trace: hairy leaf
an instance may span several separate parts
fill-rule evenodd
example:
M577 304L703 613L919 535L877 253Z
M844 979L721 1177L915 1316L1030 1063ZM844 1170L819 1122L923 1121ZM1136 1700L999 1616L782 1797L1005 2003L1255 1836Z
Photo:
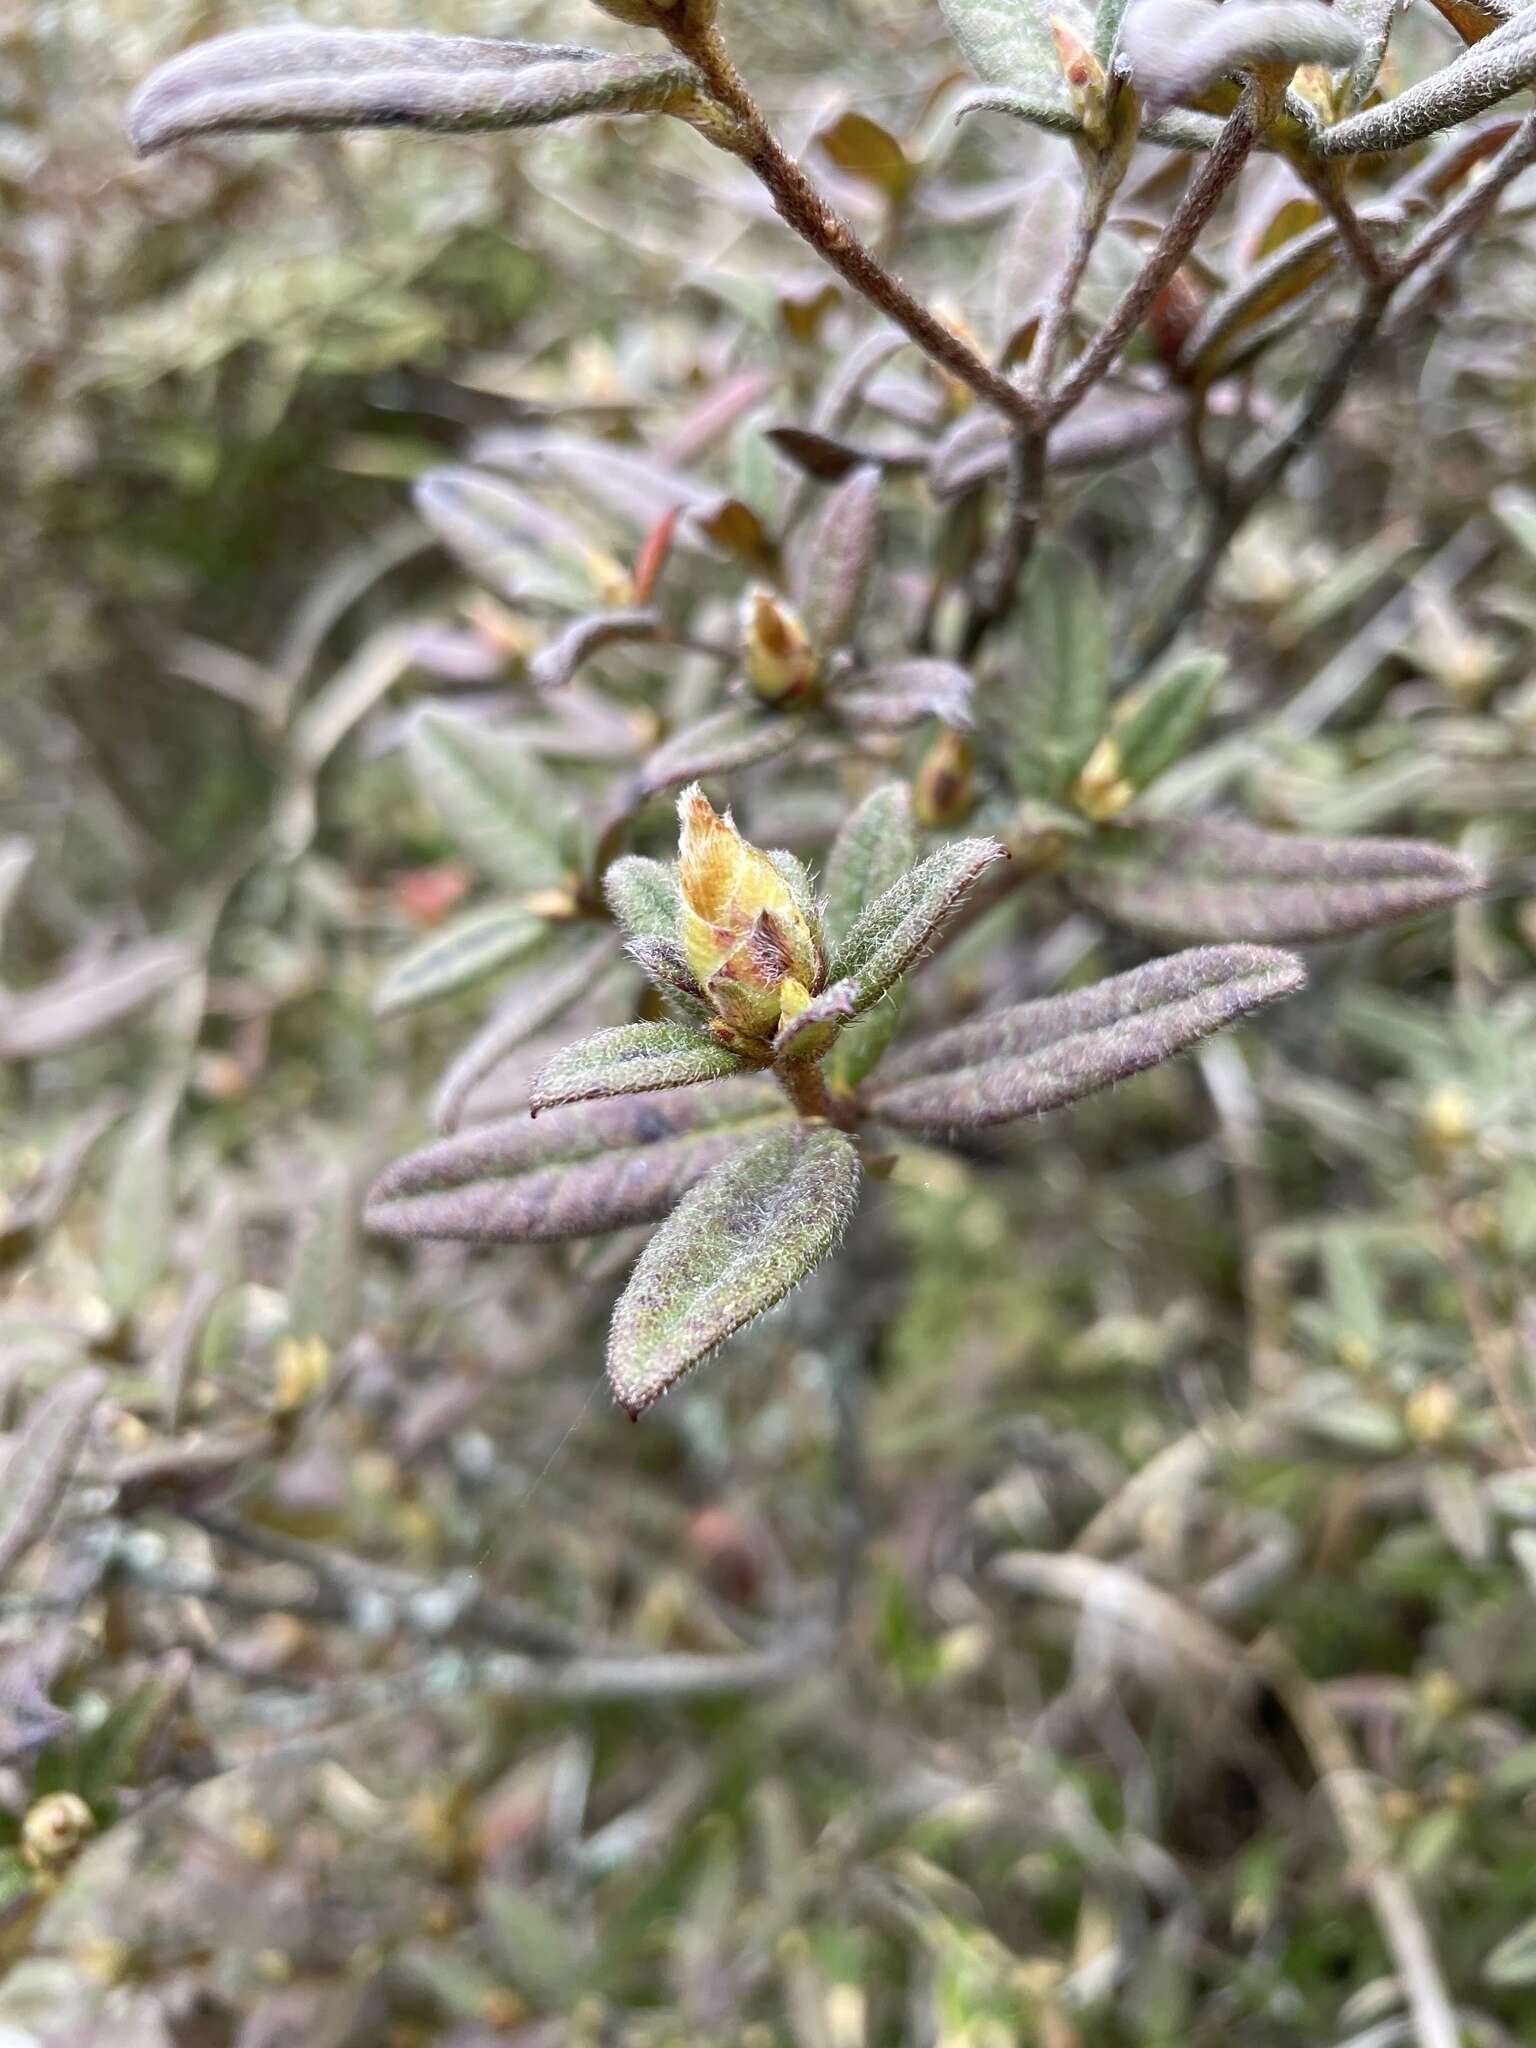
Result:
M731 708L711 715L667 740L646 759L638 773L641 790L648 795L697 779L730 773L773 757L795 745L797 730L796 721L753 707Z
M1344 68L1356 62L1361 46L1357 32L1340 12L1315 0L1230 0L1218 7L1213 0L1135 0L1122 24L1120 40L1139 92L1154 113L1177 101L1189 99L1229 73L1259 69L1292 71L1305 63Z
M1119 772L1138 790L1147 786L1183 755L1202 725L1226 665L1224 656L1197 654L1173 664L1116 707L1113 736L1119 758Z
M601 594L594 571L594 549L579 528L509 480L464 465L430 470L416 481L414 496L419 513L444 546L480 584L513 603L586 613Z
M454 919L414 947L388 969L374 990L373 1012L383 1018L463 991L534 949L550 935L547 922L517 903L481 907Z
M831 707L844 722L857 729L900 731L931 717L959 730L969 730L973 723L971 708L975 680L966 670L948 661L931 658L912 658L860 670L833 693Z
M1233 342L1302 294L1337 265L1342 245L1337 230L1330 222L1288 240L1208 305L1181 351L1181 364L1197 382L1208 382L1227 366Z
M589 659L606 648L616 645L654 642L667 638L664 623L656 612L643 608L629 608L589 614L574 621L553 641L540 651L529 665L530 678L542 689L558 688L568 684Z
M1046 92L991 86L978 89L965 96L956 109L957 118L979 112L998 112L1058 134L1075 137L1083 133L1080 119L1067 101ZM1223 124L1216 117L1173 107L1144 122L1138 131L1139 138L1180 152L1203 151L1214 145Z
M804 574L799 592L801 612L813 644L823 655L842 647L851 636L862 612L878 545L880 472L868 466L857 469L831 493L809 533Z
M1524 13L1479 41L1455 61L1391 99L1356 114L1323 131L1312 141L1313 152L1324 157L1395 151L1484 112L1536 80L1536 20Z
M604 891L618 926L631 938L652 937L674 939L677 932L682 911L675 866L640 856L626 856L608 866L603 879Z
M743 1076L710 1089L649 1099L619 1098L549 1111L535 1122L525 1114L486 1124L413 1152L383 1173L369 1195L363 1218L370 1231L392 1238L465 1240L475 1242L547 1241L608 1231L660 1218L700 1176L765 1131L789 1123L792 1115L779 1087L767 1078Z
M569 880L575 854L576 818L570 798L526 746L460 715L430 707L418 713L411 727L408 748L413 771L447 830L478 866L514 890L527 891L564 886Z
M176 1103L168 1091L150 1095L122 1133L105 1192L99 1236L100 1288L103 1299L119 1317L139 1312L161 1277L169 1260L174 1206L174 1167L169 1139Z
M521 973L482 1027L455 1058L440 1083L433 1102L433 1122L438 1129L447 1133L457 1126L471 1092L495 1066L593 990L603 985L616 964L614 937L608 934L569 952L547 957Z
M674 939L657 935L644 935L628 942L626 950L660 992L687 1018L707 1025L715 1015L688 963L684 947Z
M832 943L840 947L852 930L865 906L886 894L913 867L918 854L910 788L903 782L881 783L864 798L840 829L828 858L826 928Z
M577 47L430 35L272 27L202 41L157 70L136 95L127 115L130 137L140 155L195 136L244 131L412 127L447 132L515 128L545 124L581 114L664 111L689 104L698 78L690 65L667 53L625 58Z
M33 1405L0 1464L0 1584L28 1550L45 1534L81 1457L94 1408L107 1387L107 1374L93 1367L73 1372Z
M691 1024L647 1022L606 1029L574 1044L549 1061L536 1078L530 1096L530 1110L535 1116L544 1110L596 1099L661 1091L721 1079L742 1071L745 1062L736 1054Z
M352 1173L337 1162L321 1169L296 1218L285 1293L288 1304L288 1329L296 1337L318 1336L334 1349L354 1333L360 1282L357 1237L357 1190Z
M1419 841L1378 839L1336 840L1268 832L1232 821L1187 821L1101 833L1070 855L1066 876L1072 890L1097 908L1140 930L1177 938L1300 940L1357 931L1477 893L1483 881L1471 864L1449 850Z
M1113 465L1171 436L1188 410L1188 397L1180 391L1150 396L1105 391L1094 396L1050 432L1047 445L1051 472L1060 473ZM929 489L940 501L960 495L1006 473L1012 437L1005 423L979 410L967 414L937 445L928 472Z
M104 1033L163 994L186 976L192 961L185 947L176 941L147 941L81 964L40 987L15 996L0 990L0 1061L46 1057Z
M641 1255L614 1313L608 1349L608 1380L618 1403L636 1418L718 1345L785 1297L838 1244L857 1203L860 1175L858 1156L846 1136L832 1128L800 1126L765 1138L744 1155L719 1167L689 1194Z
M1091 32L1086 19L1068 4L1056 9L1034 0L941 0L941 6L952 35L977 76L988 82L1028 92L1046 106L1058 105L1070 114L1070 102L1050 28L1050 14L1059 13L1087 39Z
M1093 574L1079 557L1060 547L1037 548L1021 594L1021 626L1010 647L1011 658L1020 666L1008 692L1009 725L1005 735L1017 785L1023 793L1059 800L1081 769L1107 723L1110 643L1106 601Z
M898 1057L871 1101L876 1114L900 1128L929 1132L985 1127L1059 1107L1169 1058L1224 1026L1302 987L1306 970L1292 956L1258 946L1201 948L1156 962L1077 993L1019 1006L938 1034Z

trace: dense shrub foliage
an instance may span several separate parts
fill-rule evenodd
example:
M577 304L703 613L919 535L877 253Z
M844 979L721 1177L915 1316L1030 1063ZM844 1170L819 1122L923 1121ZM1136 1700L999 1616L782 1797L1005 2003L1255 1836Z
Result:
M1536 486L1526 441L1536 34L1506 1L1115 0L838 1L768 10L697 0L312 11L308 21L100 0L5 29L5 545L15 665L0 734L0 1425L0 2036L43 2042L1082 2044L1523 2041L1536 2021L1528 1804L1536 1781L1536 1419L1533 1408L1530 831Z

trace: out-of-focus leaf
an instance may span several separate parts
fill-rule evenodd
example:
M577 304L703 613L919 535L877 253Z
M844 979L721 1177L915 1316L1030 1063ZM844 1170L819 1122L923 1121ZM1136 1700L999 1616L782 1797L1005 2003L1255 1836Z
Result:
M755 707L727 708L670 737L647 758L638 773L641 791L650 795L676 785L711 776L727 774L771 758L790 749L796 743L797 727L793 719L777 716Z
M658 614L645 608L631 608L591 614L573 621L558 637L536 655L528 667L531 678L541 688L558 688L567 685L590 658L611 646L655 642L666 638L666 629Z
M2 939L8 914L35 856L35 849L31 841L18 834L0 840L0 937Z
M1202 725L1226 665L1222 655L1197 654L1169 666L1131 696L1117 704L1112 733L1119 759L1119 772L1138 790L1147 786L1184 754Z
M620 1098L548 1112L535 1122L525 1114L470 1130L413 1153L387 1170L371 1190L365 1210L365 1226L382 1236L495 1242L552 1240L611 1230L659 1218L704 1173L762 1132L787 1121L791 1114L781 1090L770 1079L743 1076L710 1089L650 1099Z
M1065 876L1074 892L1101 910L1141 930L1177 938L1301 940L1355 931L1461 899L1484 886L1470 863L1446 849L1425 842L1381 839L1333 840L1267 832L1239 822L1195 820L1102 832L1070 853Z
M839 831L828 858L826 928L834 947L842 947L865 907L885 895L916 863L917 847L910 789L904 782L881 783L864 798Z
M603 884L608 903L621 930L631 938L650 937L675 938L682 910L674 865L638 856L626 856L607 867Z
M843 646L853 634L864 605L878 542L880 475L876 469L865 467L855 471L831 493L810 531L799 596L804 622L815 647L825 655Z
M139 1311L163 1273L169 1256L173 1214L173 1162L169 1137L176 1104L166 1095L153 1095L136 1114L122 1133L105 1192L99 1232L100 1292L110 1308L121 1317Z
M186 975L192 962L186 949L175 941L147 941L84 964L19 997L0 992L0 1059L17 1060L46 1057L102 1034L170 989Z
M1515 0L1483 0L1432 0L1437 10L1467 44L1474 44L1518 17L1522 10Z
M544 920L517 903L485 906L466 913L427 937L387 970L376 988L373 1001L374 1013L383 1018L463 991L531 951L548 937L550 927Z
M583 613L601 598L593 549L580 530L514 484L471 467L436 468L418 479L413 494L423 520L476 580L509 602Z
M1497 1987L1506 1988L1536 1984L1536 1917L1532 1917L1503 1938L1485 1957L1482 1967L1483 1981Z
M754 508L739 497L728 496L696 506L690 513L690 524L721 549L764 574L775 575L778 565L777 545Z
M860 1175L858 1155L844 1134L828 1127L798 1127L764 1138L743 1156L723 1164L692 1190L642 1254L615 1310L609 1339L608 1376L614 1396L631 1416L639 1416L720 1343L784 1298L836 1246L857 1204Z
M1067 101L1047 93L991 85L969 93L956 107L956 118L978 112L999 112L1054 133L1075 137L1083 132L1079 118ZM1222 123L1215 117L1180 108L1171 108L1144 122L1138 133L1140 138L1180 152L1207 150L1216 142Z
M433 1122L444 1133L456 1128L470 1093L492 1068L603 982L616 963L615 943L611 933L565 954L536 963L519 976L483 1026L455 1058L441 1080L433 1101Z
M663 111L690 103L698 79L691 66L667 53L622 58L576 47L429 35L272 27L202 41L152 74L129 109L128 128L136 150L143 155L192 136L275 129L416 128L452 132L536 126L582 114Z
M931 943L955 907L989 866L1007 857L1006 850L994 839L967 839L942 846L863 909L832 956L830 985L782 1029L775 1044L780 1057L798 1061L822 1056L844 1026L870 1009L885 995Z
M69 1375L33 1406L0 1465L0 1583L47 1530L82 1454L94 1408L107 1386L107 1374L95 1368L83 1368Z
M1069 4L1053 10L1035 0L941 0L943 13L957 44L979 78L1033 95L1045 106L1058 105L1069 111L1068 95L1048 22L1052 10L1060 13L1087 41L1092 31L1086 17Z
M1210 0L1134 0L1121 26L1121 47L1129 57L1135 85L1154 114L1177 101L1189 99L1232 72L1291 71L1306 63L1345 69L1361 54L1358 34L1342 13L1315 0L1233 0L1219 7Z
M1182 350L1181 364L1198 383L1218 376L1228 360L1232 342L1310 288L1337 264L1341 246L1337 230L1329 223L1292 238L1209 304Z
M592 1987L593 1960L578 1942L569 1920L541 1904L525 1886L498 1883L485 1886L480 1895L488 1934L509 1981L529 1991L554 2008L567 2004Z
M351 1173L341 1164L331 1164L319 1173L318 1182L306 1196L295 1223L286 1288L289 1332L296 1337L321 1337L334 1351L355 1332L359 1291L356 1191Z
M854 109L847 109L815 136L818 147L844 172L876 187L891 199L901 199L910 188L918 171L898 138L872 118Z
M1051 431L1046 445L1052 472L1067 472L1115 464L1175 433L1188 408L1188 398L1180 391L1148 396L1115 392L1098 393ZM960 495L1006 472L1011 437L1005 424L989 414L973 409L939 442L928 470L929 490L940 501Z
M1314 152L1325 157L1394 151L1408 146L1484 112L1536 81L1536 37L1530 17L1523 12L1513 22L1491 33L1455 61L1393 97L1322 130L1311 143Z
M721 1079L742 1071L744 1061L726 1047L692 1025L657 1022L621 1026L596 1033L561 1052L539 1072L530 1094L531 1113L596 1099L661 1091Z
M962 731L973 726L971 706L975 685L971 674L950 661L921 657L863 668L835 691L831 701L836 714L853 727L874 730L902 730L931 717Z
M983 1127L1060 1107L1184 1051L1205 1037L1303 986L1306 972L1296 958L1265 948L1238 946L1198 949L1151 964L1072 995L1026 1004L938 1034L897 1057L871 1101L876 1114L900 1128L929 1132Z
M1083 766L1107 722L1110 655L1108 609L1096 578L1076 554L1051 546L1036 549L1021 595L1019 631L1010 643L1010 659L1018 665L1006 691L1007 728L1003 736L1020 792L1059 800Z
M429 706L415 716L407 743L413 771L448 832L481 869L518 892L560 887L570 882L579 827L571 799L525 746L460 715Z

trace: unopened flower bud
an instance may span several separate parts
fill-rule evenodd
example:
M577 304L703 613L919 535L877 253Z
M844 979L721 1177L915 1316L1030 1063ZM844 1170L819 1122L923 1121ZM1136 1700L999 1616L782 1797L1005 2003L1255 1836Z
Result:
M1097 144L1108 140L1110 129L1107 102L1107 81L1102 65L1068 22L1057 15L1050 19L1050 29L1075 112L1086 135Z
M1473 1103L1464 1089L1454 1082L1447 1082L1436 1088L1423 1104L1420 1116L1420 1131L1426 1145L1433 1151L1447 1153L1463 1149L1475 1135L1476 1121Z
M917 772L914 801L916 817L927 828L938 829L956 825L968 815L974 801L975 753L966 737L950 728L944 728L935 736Z
M95 1829L95 1820L86 1802L73 1792L59 1792L41 1799L27 1811L22 1827L21 1844L23 1857L29 1867L40 1874L57 1874L72 1862Z
M1119 746L1113 736L1105 734L1098 742L1073 787L1072 800L1079 812L1094 823L1110 822L1121 814L1135 798L1135 785L1123 776Z
M1454 1389L1444 1380L1433 1380L1418 1388L1409 1396L1404 1409L1404 1421L1410 1438L1421 1447L1432 1447L1444 1443L1454 1432L1459 1418L1460 1404Z
M729 814L719 816L696 783L681 796L678 878L682 909L680 936L691 971L730 1035L759 1041L771 1038L781 1022L804 1008L821 979L823 965L809 924L783 874L768 856L742 839Z
M798 614L766 589L758 588L749 593L744 610L742 638L746 671L753 690L764 702L783 703L805 696L817 683L820 659Z

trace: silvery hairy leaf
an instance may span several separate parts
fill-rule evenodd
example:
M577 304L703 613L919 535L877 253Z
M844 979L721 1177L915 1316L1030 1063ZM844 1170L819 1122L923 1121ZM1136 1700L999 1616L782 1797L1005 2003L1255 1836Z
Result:
M617 645L651 643L667 638L665 625L656 612L638 607L587 614L575 620L535 656L528 666L531 679L542 689L560 688L568 684L589 659L607 648Z
M902 730L932 717L960 731L973 726L971 706L975 685L971 673L952 662L930 657L916 657L860 669L835 691L830 702L838 717L853 728L877 731Z
M418 479L412 495L421 517L442 544L478 583L514 604L578 613L588 612L595 598L592 545L581 529L511 481L462 464L432 469Z
M1116 464L1172 436L1188 410L1188 399L1181 391L1149 395L1112 391L1095 394L1051 431L1046 445L1052 473L1068 473ZM1006 473L1012 437L1006 423L978 409L968 414L936 445L928 471L929 488L940 501L958 496Z
M798 734L795 721L754 707L732 707L713 714L669 738L649 755L637 773L641 792L651 794L698 779L731 773L774 757L794 746Z
M657 937L672 940L677 932L682 908L674 865L631 854L610 864L603 876L604 892L619 928L630 938Z
M792 1114L779 1087L763 1077L740 1077L714 1088L651 1098L616 1098L550 1111L535 1121L523 1114L479 1126L410 1154L383 1173L370 1192L363 1217L368 1230L389 1238L487 1242L547 1241L605 1232L657 1219L704 1173L768 1130L788 1124Z
M674 938L651 934L628 940L626 951L673 1007L693 1022L708 1024L715 1015L688 963L683 947Z
M107 1374L90 1366L71 1373L32 1406L0 1463L0 1583L47 1530L83 1452L94 1408L107 1387Z
M1107 725L1110 664L1109 610L1097 579L1081 558L1065 548L1050 545L1036 548L1020 594L1020 630L1011 641L1004 738L1019 791L1053 800L1063 797Z
M1101 832L1071 854L1065 875L1071 890L1092 905L1136 929L1175 938L1302 940L1357 931L1458 900L1481 889L1483 881L1469 861L1427 842L1381 839L1338 840L1268 832L1242 822L1194 820Z
M1526 12L1480 40L1450 64L1394 97L1321 131L1312 144L1313 153L1328 157L1402 149L1484 112L1536 81L1536 21Z
M689 104L697 78L691 66L668 53L624 58L578 47L431 35L297 28L252 29L198 43L154 72L129 108L127 127L140 155L195 136L266 130L329 130L376 127L458 132L537 126L583 114L664 111Z
M429 706L415 715L406 747L416 778L450 835L481 869L520 893L568 885L579 851L579 820L571 799L526 745L464 716Z
M453 919L413 947L384 973L374 991L374 1015L386 1017L462 992L525 955L548 937L550 928L546 921L517 903L477 908Z
M1051 14L1061 14L1087 42L1092 32L1088 13L1066 4L1056 8L1041 0L941 0L942 10L953 37L977 76L987 82L1030 94L1045 106L1058 106L1070 117L1070 101L1050 27Z
M848 1138L834 1128L799 1126L765 1137L749 1151L717 1168L693 1189L644 1250L615 1309L608 1347L608 1377L615 1399L636 1418L718 1345L785 1297L836 1247L857 1205L860 1177L859 1158Z
M694 1026L680 1023L644 1022L603 1030L562 1050L538 1073L530 1094L530 1110L535 1116L545 1110L596 1099L661 1091L722 1079L743 1070L742 1058Z
M1183 1051L1223 1027L1302 987L1306 971L1293 956L1258 946L1201 948L1161 960L1077 993L1018 1006L938 1034L896 1058L871 1098L872 1112L898 1128L922 1132L982 1128L1063 1106Z
M100 1035L158 998L183 979L191 967L191 957L182 943L155 939L122 948L116 952L80 964L39 987L15 996L0 989L0 1061L46 1057Z
M1002 86L987 86L967 94L956 109L957 117L983 112L999 112L1054 133L1074 137L1083 133L1080 119L1065 99L1032 90L1017 90ZM1139 138L1182 153L1208 150L1218 138L1223 123L1214 116L1174 107L1144 121L1138 131Z
M1261 69L1289 72L1306 63L1342 68L1353 64L1360 53L1360 37L1342 14L1316 0L1228 0L1218 7L1213 0L1135 0L1123 22L1120 38L1138 91L1153 112L1197 95L1225 75Z
M585 943L576 942L544 956L517 976L484 1024L457 1056L443 1076L433 1100L433 1122L440 1131L450 1132L460 1120L467 1100L481 1080L497 1065L592 991L608 985L618 964L614 936L609 933Z
M839 648L851 637L862 611L878 546L880 473L872 467L860 467L831 492L809 531L803 572L798 592L804 623L814 646L825 654Z
M878 785L862 800L840 829L828 857L826 927L833 946L842 946L865 906L884 896L916 864L917 844L910 788L905 783L892 781Z
M775 1046L780 1059L801 1060L822 1056L843 1027L878 1003L932 942L958 904L989 866L1009 856L998 841L978 838L956 841L941 847L864 908L832 955L828 987L781 1030Z

